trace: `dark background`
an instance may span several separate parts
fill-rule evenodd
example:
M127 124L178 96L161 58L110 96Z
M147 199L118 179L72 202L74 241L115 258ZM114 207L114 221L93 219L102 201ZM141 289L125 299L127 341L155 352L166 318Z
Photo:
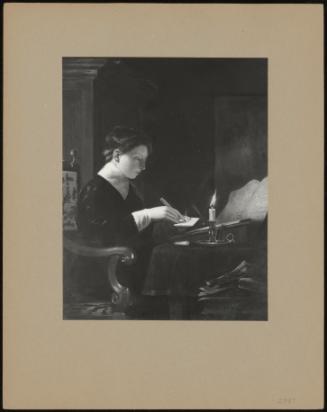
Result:
M68 157L70 148L77 148L81 166L81 185L85 184L103 165L101 151L104 136L111 127L118 124L140 128L153 138L154 151L148 163L147 171L139 177L136 183L148 206L156 204L161 195L184 212L193 203L205 214L214 189L218 192L218 212L224 205L230 191L240 187L253 178L260 180L267 175L267 59L259 59L129 58L64 58L63 63L63 151L64 159Z

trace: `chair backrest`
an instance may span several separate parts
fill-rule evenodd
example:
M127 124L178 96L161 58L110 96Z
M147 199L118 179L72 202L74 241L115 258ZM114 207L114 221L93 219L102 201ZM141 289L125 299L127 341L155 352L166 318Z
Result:
M63 161L63 173L62 177L63 191L63 228L64 232L78 231L77 230L76 216L79 187L80 174L77 159L77 151L73 148L70 153L72 157L71 162Z

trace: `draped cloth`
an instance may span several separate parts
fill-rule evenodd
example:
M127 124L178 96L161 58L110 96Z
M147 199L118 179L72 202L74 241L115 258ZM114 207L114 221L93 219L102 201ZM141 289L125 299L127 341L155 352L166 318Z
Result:
M240 189L232 191L229 195L228 201L226 205L219 215L216 220L219 223L244 219L250 219L253 221L261 222L266 218L268 211L268 177L266 177L260 181L254 179L250 181Z
M225 272L233 269L243 260L249 263L259 264L262 269L262 280L266 283L267 239L267 217L264 222L257 222L250 225L247 230L247 235L245 240L234 244L214 246L197 245L196 241L207 236L206 234L191 238L185 235L185 240L190 239L190 244L185 246L181 245L177 245L172 242L167 242L157 246L153 249L148 269L148 273L143 290L143 294L152 295L189 296L196 296L198 292L198 288L207 280L212 279ZM235 235L237 239L237 231Z
M254 261L257 251L250 247L243 246L237 247L229 246L207 247L194 245L184 246L178 246L171 243L166 243L155 247L152 253L148 270L148 275L145 282L143 293L147 295L193 296L197 296L198 288L202 285L204 281L214 278L220 273L233 269L241 260Z

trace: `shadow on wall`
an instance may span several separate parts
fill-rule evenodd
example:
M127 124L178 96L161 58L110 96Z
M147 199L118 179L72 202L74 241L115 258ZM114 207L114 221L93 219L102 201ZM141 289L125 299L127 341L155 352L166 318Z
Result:
M206 210L215 186L220 194L221 209L231 190L240 187L253 178L260 179L266 176L266 107L267 63L266 59L146 59L124 59L109 59L96 80L94 94L94 121L95 139L94 143L95 173L102 165L101 149L103 137L109 128L117 124L122 124L143 129L154 138L154 152L146 173L136 183L149 203L157 202L160 197L164 196L175 206L182 210L194 202L201 210Z
M253 179L260 180L267 176L267 98L264 96L228 96L215 98L215 180L217 191L220 195L220 208L222 208L227 201L229 192L240 188Z

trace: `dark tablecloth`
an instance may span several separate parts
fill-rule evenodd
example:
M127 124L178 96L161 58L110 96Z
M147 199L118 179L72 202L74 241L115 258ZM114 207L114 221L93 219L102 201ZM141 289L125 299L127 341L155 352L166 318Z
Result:
M243 260L250 262L254 259L258 252L256 248L238 245L214 246L216 247L192 245L186 246L181 246L170 243L166 243L155 247L152 252L147 275L144 286L143 293L147 295L193 296L197 295L199 287L207 280L214 278L219 274L232 269Z

